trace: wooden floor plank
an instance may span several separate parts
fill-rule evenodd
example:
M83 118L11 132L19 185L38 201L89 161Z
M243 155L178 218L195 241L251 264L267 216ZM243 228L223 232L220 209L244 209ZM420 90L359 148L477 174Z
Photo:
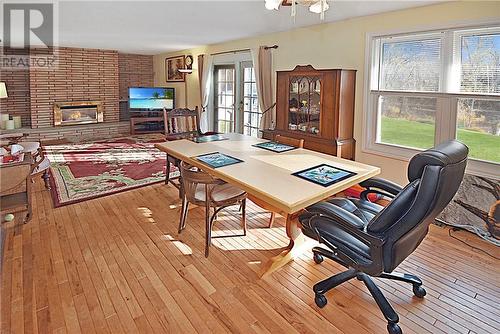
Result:
M40 181L35 186L33 219L25 226L13 224L5 225L5 239L0 282L0 328L2 333L305 333L380 333L385 331L386 321L362 282L352 280L326 294L330 303L322 310L314 304L313 284L345 269L331 260L315 265L310 251L264 280L258 277L260 266L287 244L283 217L277 217L273 229L266 228L270 215L250 202L247 207L248 235L213 240L209 258L204 258L204 209L193 207L189 210L187 227L181 234L177 233L179 206L176 189L160 184L54 209L51 198ZM412 296L411 285L376 278L376 282L399 314L401 325L406 334L435 333L496 333L500 331L500 261L450 237L448 229L431 225L430 233L419 248L397 270L421 276L428 293L423 301ZM221 211L214 227L214 235L241 234L240 215L236 207ZM453 235L498 256L498 250L473 235L454 231Z

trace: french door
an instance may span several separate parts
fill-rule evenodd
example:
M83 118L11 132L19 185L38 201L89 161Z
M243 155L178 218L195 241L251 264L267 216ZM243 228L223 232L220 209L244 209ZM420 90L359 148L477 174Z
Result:
M236 93L235 89L236 73L234 65L217 65L213 68L215 73L214 77L215 99L214 103L215 123L214 125L215 131L225 133L232 132L236 132L236 108L235 110Z
M253 65L251 61L241 61L231 64L214 66L214 89L215 93L214 106L214 127L215 131L224 133L233 132L241 133L257 137L259 134L259 126L262 115L259 109L256 82Z
M242 98L240 104L243 114L242 121L243 119L242 129L244 134L256 137L259 135L259 126L262 115L259 108L255 74L252 62L241 62L241 68L242 72L241 79L241 86Z

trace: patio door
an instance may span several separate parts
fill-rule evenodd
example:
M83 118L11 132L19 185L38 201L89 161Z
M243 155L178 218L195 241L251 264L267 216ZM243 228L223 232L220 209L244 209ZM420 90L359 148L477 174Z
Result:
M216 65L214 68L214 88L215 92L214 111L214 127L215 131L223 133L233 132L237 132L236 121L237 123L235 100L236 102L236 89L235 91L236 74L235 65Z
M241 92L236 96L240 96L240 111L242 115L241 133L251 136L258 137L259 133L259 126L262 115L259 108L255 75L253 64L251 61L240 62L241 74L239 87Z
M262 115L259 108L255 74L252 61L248 59L249 57L245 59L229 59L224 59L224 62L214 65L213 88L214 86L213 113L212 124L215 131L222 133L235 132L257 137L259 134L259 126Z

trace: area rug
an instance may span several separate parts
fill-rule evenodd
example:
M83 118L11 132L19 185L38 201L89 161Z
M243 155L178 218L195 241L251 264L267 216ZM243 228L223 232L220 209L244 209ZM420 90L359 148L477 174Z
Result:
M154 134L117 138L88 142L45 146L45 153L51 163L50 171L51 175L51 192L55 207L71 204L124 191L164 181L165 177L165 154L155 148L153 144L165 141L164 135ZM178 172L173 166L171 172L173 176L177 176Z

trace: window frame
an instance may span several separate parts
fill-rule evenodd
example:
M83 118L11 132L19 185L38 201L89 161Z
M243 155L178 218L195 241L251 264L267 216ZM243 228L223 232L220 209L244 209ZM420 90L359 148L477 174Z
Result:
M363 152L387 157L407 162L414 155L423 150L393 144L378 142L379 127L378 102L380 96L395 96L432 97L437 98L437 108L435 118L435 124L434 145L449 139L455 139L457 132L457 110L459 98L471 98L500 99L500 94L460 93L460 79L461 71L456 69L456 61L461 52L454 52L454 43L463 36L500 32L500 22L496 21L486 22L483 26L476 25L444 28L440 27L430 30L403 31L384 33L366 33L365 56L364 104L363 121L364 127L362 145ZM439 92L429 92L394 90L380 90L380 61L382 53L382 42L388 40L399 42L409 41L417 39L429 39L429 36L442 36L441 51L441 69ZM500 178L500 163L470 158L467 168L468 173L489 177Z

